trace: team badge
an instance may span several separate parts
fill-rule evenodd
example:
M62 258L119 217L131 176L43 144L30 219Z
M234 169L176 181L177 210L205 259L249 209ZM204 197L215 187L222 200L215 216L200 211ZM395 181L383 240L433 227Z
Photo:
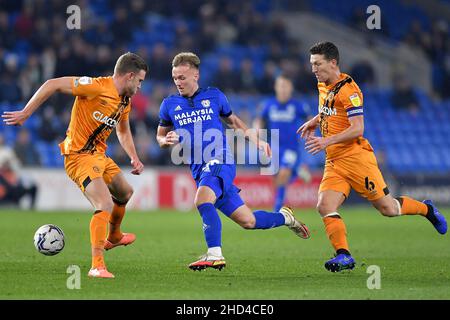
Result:
M352 94L349 98L353 106L356 107L361 106L361 101L358 94L357 93L353 93L355 94Z
M92 84L92 79L91 77L83 76L85 77L81 77L75 80L74 85L76 87L79 85L77 84L84 85Z
M328 101L329 101L333 100L335 95L333 91L330 91L327 96L326 99Z
M203 107L206 107L204 108L210 107L210 100L202 100L201 103Z

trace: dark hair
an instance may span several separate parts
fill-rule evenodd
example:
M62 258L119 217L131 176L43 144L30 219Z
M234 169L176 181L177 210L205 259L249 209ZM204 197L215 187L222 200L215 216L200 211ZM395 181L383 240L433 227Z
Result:
M119 57L116 63L115 67L114 72L120 75L121 75L125 74L129 72L138 73L141 69L148 73L148 66L144 60L138 55L130 52L127 52Z
M197 69L199 69L200 61L199 57L195 54L191 52L181 52L174 57L172 63L172 67L176 67L180 65L184 65L186 64Z
M329 42L320 42L315 44L309 49L310 54L320 54L324 55L325 59L329 61L333 59L335 59L338 65L339 63L339 51L337 47L333 43Z

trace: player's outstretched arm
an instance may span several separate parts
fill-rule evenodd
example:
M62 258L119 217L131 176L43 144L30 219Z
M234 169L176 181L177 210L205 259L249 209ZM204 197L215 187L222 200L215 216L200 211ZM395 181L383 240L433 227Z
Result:
M349 117L350 126L345 130L339 133L325 138L323 137L311 137L306 141L305 145L305 149L310 153L314 155L325 149L327 146L343 142L357 138L363 135L364 131L364 116L355 116L350 118Z
M257 130L263 129L265 126L264 120L262 118L258 117L259 118L255 118L253 122L253 128Z
M120 121L116 129L118 140L122 147L130 158L133 169L131 173L135 175L139 175L143 171L144 167L137 154L134 143L130 127L128 119L123 121Z
M163 148L167 148L179 142L179 138L178 134L174 131L172 131L173 127L170 127L158 126L157 132L157 136L156 138L160 147Z
M72 77L64 77L60 78L56 78L48 80L40 87L22 110L18 111L6 111L2 114L3 122L7 125L16 125L20 126L53 94L58 91L68 94L72 93L71 87Z
M268 157L272 157L272 152L270 146L266 141L259 139L258 130L251 128L250 130L247 126L240 118L233 114L231 115L227 117L223 117L223 119L227 125L231 128L235 130L241 130L244 134L245 138L251 141L257 145L258 149L262 150Z
M307 140L314 135L314 132L317 127L319 123L319 115L316 115L316 116L312 118L299 127L297 131L297 134L300 134L302 138Z

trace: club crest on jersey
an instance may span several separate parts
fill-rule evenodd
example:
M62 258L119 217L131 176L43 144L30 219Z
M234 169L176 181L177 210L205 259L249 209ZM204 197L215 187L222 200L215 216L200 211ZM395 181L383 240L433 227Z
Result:
M349 98L353 106L356 107L361 106L361 101L357 93L353 93L355 94L352 94Z
M81 77L77 79L75 79L74 84L75 88L76 87L80 84L81 85L85 85L92 84L92 79L91 77L83 76L85 77Z
M100 122L105 124L110 127L113 128L117 125L118 121L109 117L98 111L94 111L93 114L92 113L94 119Z
M210 107L210 100L206 99L208 100L202 100L201 102L202 106L206 108L209 107Z
M333 91L330 91L327 96L326 99L328 101L329 101L333 100L335 95Z

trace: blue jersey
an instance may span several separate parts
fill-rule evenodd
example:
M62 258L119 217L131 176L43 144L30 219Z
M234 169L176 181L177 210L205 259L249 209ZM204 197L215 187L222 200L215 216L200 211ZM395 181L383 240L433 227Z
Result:
M217 88L209 87L205 89L199 88L192 97L184 97L178 94L172 95L163 100L160 107L160 126L168 127L173 126L175 130L180 137L180 143L183 148L183 153L188 152L188 156L184 155L185 159L190 165L193 178L197 180L202 172L203 167L212 160L218 160L219 163L226 163L234 166L234 160L226 139L222 122L220 117L229 117L232 113L229 103L225 95Z
M275 98L266 100L263 106L261 117L265 122L268 129L279 129L279 142L280 150L289 149L297 150L299 147L299 136L296 132L302 123L303 124L310 113L309 106L296 100L292 99L289 100L285 103L281 103Z

